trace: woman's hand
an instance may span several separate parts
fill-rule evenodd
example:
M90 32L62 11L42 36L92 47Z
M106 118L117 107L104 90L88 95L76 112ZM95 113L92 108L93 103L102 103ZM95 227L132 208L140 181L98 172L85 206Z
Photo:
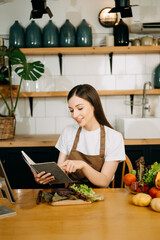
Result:
M59 165L65 172L69 173L76 172L76 170L80 170L80 169L82 170L86 165L87 164L83 161L79 160L66 160L66 161Z
M31 170L34 176L35 180L38 184L46 184L54 180L55 180L54 176L51 176L51 173L46 173L46 175L44 171L37 174L31 167Z

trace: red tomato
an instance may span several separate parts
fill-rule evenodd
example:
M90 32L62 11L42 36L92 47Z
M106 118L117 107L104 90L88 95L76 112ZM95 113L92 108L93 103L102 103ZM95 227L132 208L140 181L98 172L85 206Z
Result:
M144 193L148 193L149 187L148 186L144 186L143 185L142 190Z
M160 191L160 190L156 189L158 188L152 187L149 191L150 196L153 198L155 198L157 193Z
M131 185L131 183L136 181L136 176L134 174L128 173L129 174L125 174L124 179L125 184L127 185Z
M141 187L138 187L137 189L137 193L141 193L142 191Z

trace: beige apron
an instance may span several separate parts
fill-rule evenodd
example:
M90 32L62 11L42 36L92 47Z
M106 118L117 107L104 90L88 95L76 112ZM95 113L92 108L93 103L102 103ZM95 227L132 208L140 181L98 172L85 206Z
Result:
M100 154L98 155L86 155L76 150L79 139L80 134L81 130L81 128L80 126L77 132L73 145L72 149L69 156L68 157L69 160L82 160L86 162L89 165L96 170L100 172L104 163L105 147L105 131L104 126L101 125L100 128L100 135L101 133L100 142ZM82 171L83 170L78 170L74 173L70 174L69 175L73 181L74 180L75 182L89 184L87 185L92 185L89 181L85 176Z

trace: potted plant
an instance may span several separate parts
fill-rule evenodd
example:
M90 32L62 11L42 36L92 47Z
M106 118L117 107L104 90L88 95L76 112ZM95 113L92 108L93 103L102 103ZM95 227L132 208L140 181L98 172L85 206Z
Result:
M22 82L24 80L30 80L35 81L39 79L42 75L44 72L44 65L39 61L31 62L27 62L25 55L18 49L17 48L1 46L0 49L0 58L6 58L7 62L8 73L9 87L9 95L5 93L3 93L0 89L0 95L4 102L6 109L5 113L0 113L0 139L6 139L13 138L15 133L15 113L19 98ZM13 71L20 77L20 81L16 95L13 96L13 92L12 75ZM0 82L4 80L4 75L1 71L0 76ZM10 99L7 101L8 97Z

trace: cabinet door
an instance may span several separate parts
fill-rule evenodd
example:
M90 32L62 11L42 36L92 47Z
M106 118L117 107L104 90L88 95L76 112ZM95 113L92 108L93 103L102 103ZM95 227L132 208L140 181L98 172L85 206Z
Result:
M160 163L160 145L150 145L148 149L149 160L148 165L150 165L154 163L155 162L156 162Z
M26 152L35 162L46 162L53 161L57 162L58 157L59 153L57 149L53 147L44 147L40 148L38 147L36 148L0 148L0 158L2 162L12 188L20 188L18 189L27 188L42 188L42 185L37 184L34 179L33 175L30 169L23 159L22 156L21 152L22 150ZM43 188L50 188L52 187L48 184L49 185L43 185Z
M149 159L148 153L146 152L148 152L147 148L148 150L148 146L142 145L135 145L137 146L133 145L135 146L131 145L133 146L125 146L126 153L129 158L131 161L134 169L136 169L136 166L135 161L138 159L142 156L143 156L145 160L145 164L148 165Z

